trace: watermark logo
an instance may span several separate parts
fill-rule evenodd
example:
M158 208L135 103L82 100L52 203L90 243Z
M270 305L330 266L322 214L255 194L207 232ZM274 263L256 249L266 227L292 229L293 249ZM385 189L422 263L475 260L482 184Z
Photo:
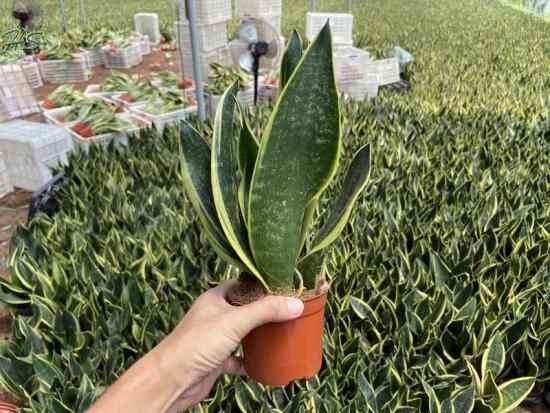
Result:
M44 33L41 31L35 31L27 32L21 29L16 28L3 32L0 36L0 42L3 46L2 51L11 51L21 49L26 52L30 52L35 51L40 49L40 44L37 40L33 40L33 38L41 35Z

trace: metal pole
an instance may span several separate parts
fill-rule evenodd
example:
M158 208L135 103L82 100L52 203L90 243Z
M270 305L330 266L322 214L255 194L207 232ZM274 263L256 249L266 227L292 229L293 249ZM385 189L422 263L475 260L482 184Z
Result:
M88 26L88 21L84 4L84 0L80 0L80 8L81 18L83 25Z
M352 0L348 0L348 13L352 13Z
M311 0L311 11L314 12L316 11L316 0Z
M63 0L58 0L58 2L61 14L63 25L64 32L67 32L68 30L68 26L65 13L64 7Z
M199 118L201 122L205 120L205 109L202 74L201 67L201 59L199 51L197 22L196 15L195 0L180 0L180 7L183 6L187 13L189 21L189 25L193 65L195 80L198 110ZM183 66L183 59L182 61L182 68Z

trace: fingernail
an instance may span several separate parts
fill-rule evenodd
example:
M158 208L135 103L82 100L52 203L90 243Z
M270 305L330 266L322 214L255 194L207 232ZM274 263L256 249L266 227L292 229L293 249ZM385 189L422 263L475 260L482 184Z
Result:
M288 311L291 316L298 316L302 314L304 307L304 305L302 301L298 299L292 298L288 298L286 299L287 303L287 307Z

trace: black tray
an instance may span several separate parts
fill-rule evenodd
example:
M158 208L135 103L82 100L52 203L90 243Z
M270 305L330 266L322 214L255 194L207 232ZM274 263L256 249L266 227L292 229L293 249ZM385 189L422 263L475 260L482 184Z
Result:
M34 216L39 213L43 213L51 217L57 210L59 197L69 184L68 177L62 172L57 174L49 181L33 193L31 198L28 217L28 223L32 220Z
M380 89L387 89L396 92L405 92L411 89L411 85L409 81L402 79L400 81L386 85L380 86Z

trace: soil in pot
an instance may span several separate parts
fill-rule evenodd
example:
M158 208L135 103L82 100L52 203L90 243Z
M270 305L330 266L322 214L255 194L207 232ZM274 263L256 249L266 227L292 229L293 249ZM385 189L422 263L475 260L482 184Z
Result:
M328 289L326 281L316 289L307 291L300 297L304 303L304 311L300 317L290 321L279 323L270 323L259 327L250 332L243 340L244 364L248 375L255 380L265 385L278 386L285 386L295 380L304 380L315 376L321 368L322 360L322 348L324 313ZM268 295L262 286L249 276L241 275L239 284L228 293L227 301L233 305L244 305ZM279 292L274 292L274 295L289 295Z

